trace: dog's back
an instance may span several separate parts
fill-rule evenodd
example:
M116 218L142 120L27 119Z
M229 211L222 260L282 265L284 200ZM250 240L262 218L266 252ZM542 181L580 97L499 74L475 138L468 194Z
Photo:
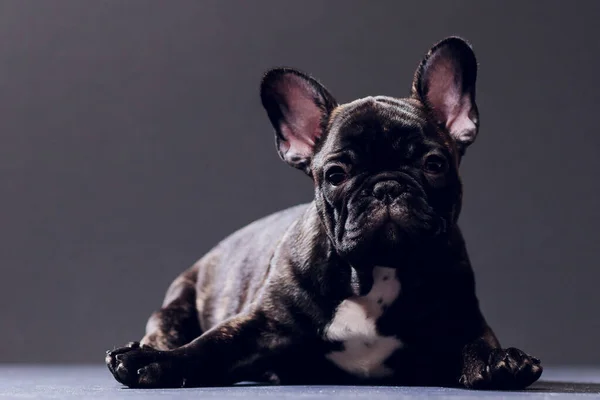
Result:
M197 262L194 267L197 271L197 295L196 304L199 315L200 325L203 331L207 330L231 316L238 314L253 301L267 275L271 258L280 240L289 227L306 211L308 204L303 204L283 210L260 219L228 236Z

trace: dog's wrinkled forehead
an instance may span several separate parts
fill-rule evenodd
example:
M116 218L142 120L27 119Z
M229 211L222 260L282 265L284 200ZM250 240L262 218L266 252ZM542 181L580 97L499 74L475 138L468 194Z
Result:
M370 118L379 120L383 124L382 128L389 128L394 124L406 125L406 128L423 126L426 122L427 117L422 105L419 101L410 98L400 99L383 96L377 96L373 97L366 97L338 107L332 113L330 120L330 124L334 124L365 121Z
M375 146L381 148L373 152L385 157L385 150L394 151L409 151L418 143L436 144L451 148L450 138L445 136L432 124L422 103L417 100L409 98L401 99L383 96L363 98L338 107L330 115L328 125L328 134L322 148L325 153L334 153L350 147L367 151Z

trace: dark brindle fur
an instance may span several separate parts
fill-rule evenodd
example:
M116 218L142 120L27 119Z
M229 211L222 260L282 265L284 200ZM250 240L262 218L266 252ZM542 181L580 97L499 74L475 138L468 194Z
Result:
M513 348L502 348L480 312L475 292L474 277L457 221L460 212L462 189L458 169L462 155L478 134L479 120L475 101L476 59L469 45L459 38L449 38L435 45L417 68L410 98L368 97L341 106L319 82L296 70L284 68L268 71L261 85L261 100L275 129L278 152L283 160L308 174L314 181L315 201L282 211L255 222L228 237L172 283L161 309L151 316L143 340L106 353L107 366L118 381L130 387L167 387L228 385L245 380L290 384L351 384L440 385L508 389L524 388L538 379L542 371L539 360ZM375 351L382 351L381 362L367 362Z

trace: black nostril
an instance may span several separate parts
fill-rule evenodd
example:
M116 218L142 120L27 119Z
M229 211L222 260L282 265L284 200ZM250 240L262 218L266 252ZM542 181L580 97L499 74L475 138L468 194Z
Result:
M393 199L397 198L401 192L401 188L400 184L396 181L392 180L387 180L389 181L384 181L376 183L373 188L373 196L378 199L382 200L386 197Z

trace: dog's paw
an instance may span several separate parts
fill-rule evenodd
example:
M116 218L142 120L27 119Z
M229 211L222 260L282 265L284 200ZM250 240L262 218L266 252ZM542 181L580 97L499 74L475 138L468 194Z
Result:
M185 380L180 372L170 360L166 357L164 352L156 350L146 345L142 345L138 342L132 342L124 347L119 348L106 352L106 356L105 361L110 371L117 381L129 387L136 388L181 387L185 386Z
M506 349L493 349L487 361L476 361L464 366L462 375L459 382L465 387L475 389L494 390L519 390L527 387L539 379L543 370L539 359L528 355L519 349L513 348Z

